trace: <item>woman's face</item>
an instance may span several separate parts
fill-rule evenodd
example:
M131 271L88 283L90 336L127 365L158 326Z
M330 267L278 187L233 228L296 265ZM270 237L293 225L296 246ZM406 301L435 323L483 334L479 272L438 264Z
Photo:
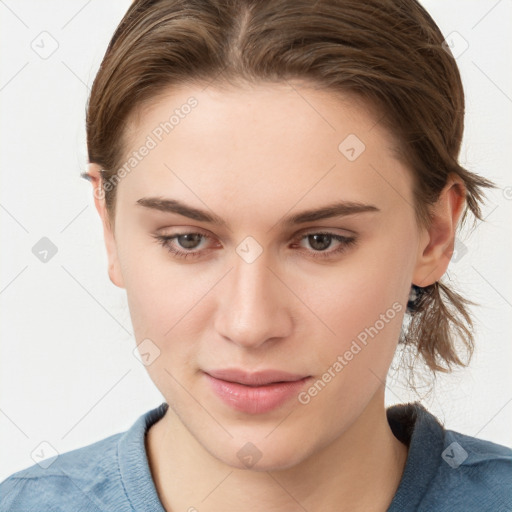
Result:
M296 84L274 84L242 88L190 87L174 88L144 111L130 129L124 177L118 185L114 240L109 251L111 280L126 289L133 326L150 376L192 438L216 458L238 468L256 460L255 469L290 467L329 444L348 429L374 399L382 400L383 384L397 344L411 283L421 270L418 262L427 240L415 223L411 174L393 155L391 138L363 104ZM299 383L255 389L243 384L224 384L206 374L234 368L251 374L266 370L289 372Z

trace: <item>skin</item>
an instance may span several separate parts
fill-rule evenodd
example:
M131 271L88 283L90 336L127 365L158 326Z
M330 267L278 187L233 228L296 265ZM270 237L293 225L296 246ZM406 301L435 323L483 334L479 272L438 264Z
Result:
M146 370L170 406L166 415L149 430L146 440L149 462L157 491L166 510L283 511L385 511L392 500L404 469L408 448L394 437L387 422L384 401L385 381L397 344L411 282L424 287L438 280L445 272L453 250L455 231L465 201L462 181L450 177L433 211L429 229L418 227L414 216L411 173L395 156L392 136L379 125L376 117L358 100L290 82L239 87L193 86L174 88L155 100L130 124L126 155L143 145L149 133L193 95L199 103L118 185L115 223L110 226L104 201L95 193L95 204L103 222L110 280L126 291L137 344L148 337L161 352ZM227 368L278 369L319 379L365 328L371 326L394 305L399 311L307 405L295 398L268 413L248 414L234 410L219 400L209 387L202 370ZM379 210L287 227L280 224L282 217L342 200L375 205ZM151 196L173 198L223 218L227 227L143 207L136 200ZM183 251L202 251L197 258L179 259L154 240L154 234L168 234L199 232L210 237L188 246L170 242ZM331 253L341 245L333 237L323 244L330 258L314 258L321 252L306 235L328 230L332 234L356 237L356 243L335 255ZM337 149L348 134L356 134L367 148L352 162ZM248 235L254 238L262 249L260 257L248 264L235 250ZM248 469L236 454L249 441L263 454L257 463ZM100 184L99 167L92 163L89 172L96 191Z

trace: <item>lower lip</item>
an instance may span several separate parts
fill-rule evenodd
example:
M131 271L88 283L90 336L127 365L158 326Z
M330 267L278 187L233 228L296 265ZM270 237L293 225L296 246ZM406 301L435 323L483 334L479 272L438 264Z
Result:
M300 391L311 377L307 377L297 381L274 383L262 386L249 386L231 382L215 378L205 373L205 375L209 382L213 390L222 401L233 408L240 411L251 414L261 414L272 410L280 406L294 396L297 396Z

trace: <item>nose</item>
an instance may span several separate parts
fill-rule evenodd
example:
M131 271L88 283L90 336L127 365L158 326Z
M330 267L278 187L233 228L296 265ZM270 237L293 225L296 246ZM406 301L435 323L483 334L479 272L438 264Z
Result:
M269 263L264 251L254 262L248 263L236 255L233 268L218 291L219 297L215 325L216 331L225 339L245 348L256 348L262 345L267 341L289 336L293 327L293 319L290 311L294 306L294 295L283 282L283 278Z

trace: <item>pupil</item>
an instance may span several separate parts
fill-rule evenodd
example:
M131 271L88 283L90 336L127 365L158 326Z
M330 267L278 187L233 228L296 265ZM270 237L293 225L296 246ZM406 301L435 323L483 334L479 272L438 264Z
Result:
M180 235L178 238L179 243L183 248L188 249L194 249L197 244L198 240L201 236L200 234L196 234L192 233L193 234L188 234Z
M328 248L330 244L330 235L324 234L316 234L308 236L310 244L313 249L322 251Z

